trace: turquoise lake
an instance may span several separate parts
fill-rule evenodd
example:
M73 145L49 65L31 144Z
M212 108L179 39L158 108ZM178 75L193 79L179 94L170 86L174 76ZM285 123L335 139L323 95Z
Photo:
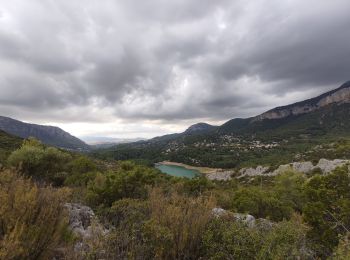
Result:
M183 167L179 166L170 165L156 164L155 167L156 168L160 170L162 172L172 176L180 177L193 178L200 175L199 171L187 169Z

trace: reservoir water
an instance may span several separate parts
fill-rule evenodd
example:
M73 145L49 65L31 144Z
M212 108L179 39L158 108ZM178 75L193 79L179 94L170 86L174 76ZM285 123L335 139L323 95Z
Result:
M183 167L179 166L171 165L157 164L154 166L162 172L172 176L179 177L193 178L200 175L200 173L196 170L187 169Z

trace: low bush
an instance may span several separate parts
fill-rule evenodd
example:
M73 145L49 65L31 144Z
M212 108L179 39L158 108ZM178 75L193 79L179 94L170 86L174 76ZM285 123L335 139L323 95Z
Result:
M53 250L57 248L63 241L67 223L63 209L63 205L68 199L70 192L67 188L60 189L56 189L49 187L39 187L30 180L20 176L16 173L11 171L2 171L0 174L0 259L47 259L53 254Z

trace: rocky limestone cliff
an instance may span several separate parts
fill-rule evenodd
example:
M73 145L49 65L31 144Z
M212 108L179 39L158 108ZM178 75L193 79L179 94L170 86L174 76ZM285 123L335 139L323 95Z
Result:
M283 107L279 107L266 112L254 118L253 121L260 121L266 119L279 119L284 118L290 116L294 116L309 113L329 105L337 103L341 104L346 103L350 103L350 81L341 86L341 87L335 90L326 93L315 98L300 102L287 106Z

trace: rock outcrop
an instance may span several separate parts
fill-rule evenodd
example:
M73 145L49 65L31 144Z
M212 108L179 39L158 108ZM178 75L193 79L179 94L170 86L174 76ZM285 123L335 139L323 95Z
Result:
M280 174L288 170L291 170L296 171L302 173L308 173L314 170L319 169L323 174L327 174L331 172L337 168L338 167L344 166L345 164L350 163L350 161L348 160L344 160L336 159L334 160L320 159L317 165L314 166L311 162L296 162L289 164L285 165L281 165L278 169L269 174L273 176L276 175Z
M348 160L342 160L338 159L332 160L321 159L317 165L316 164L315 168L319 168L323 173L329 173L334 170L338 167L344 166L345 164L350 163L350 161Z
M249 227L251 228L255 227L256 221L255 217L249 214L234 213L233 215L236 221L237 221L241 222L245 224Z
M234 171L216 171L214 172L213 172L206 174L206 177L211 180L228 181L228 180L232 179L232 174L234 174Z
M77 235L82 238L87 238L91 236L92 232L92 222L95 215L93 211L90 207L84 206L80 204L72 203L67 203L66 202L65 207L67 209L69 216L69 226L73 233Z
M94 236L99 235L97 236L108 234L109 230L104 228L104 227L98 220L93 211L90 207L75 203L66 203L65 206L68 212L69 220L69 226L73 233L79 237L83 240L89 239Z
M239 173L241 177L245 176L249 176L264 175L270 169L267 167L259 166L255 168L242 168L239 172Z
M268 230L272 228L274 223L266 219L262 219L262 218L257 219L253 216L249 214L235 213L229 211L221 208L212 208L212 213L215 218L225 218L227 219L245 224L247 227L252 228L257 227L262 228Z
M72 255L69 257L76 259L85 259L89 258L88 256L92 249L97 251L94 252L98 257L98 259L106 259L104 255L104 251L100 248L96 250L95 245L102 242L105 237L109 232L109 230L104 228L104 227L98 220L93 211L90 207L75 203L66 203L64 206L68 212L69 222L69 227L73 233L78 239L74 245ZM68 259L65 257L55 257L55 259Z
M291 116L295 116L312 112L329 105L339 103L339 104L344 103L350 103L350 82L347 82L339 88L335 90L326 93L315 98L310 99L305 101L282 107L278 107L262 114L254 118L253 121L261 121L267 119L279 119Z
M218 218L223 216L228 213L227 212L227 211L221 208L213 208L212 210L212 214L213 216Z
M307 173L313 170L314 168L313 164L311 163L313 162L294 162L292 163L291 164L291 168L295 171L303 173Z
M311 162L294 162L289 164L281 165L275 170L269 173L267 167L258 166L257 168L244 168L239 171L240 175L237 177L240 178L247 176L275 176L283 173L287 171L294 171L306 174L314 170L319 169L323 174L327 174L331 172L337 168L345 165L350 164L350 160L344 160L336 159L334 160L320 159L317 165L314 166Z
M312 162L306 161L308 162L294 162L289 164L281 165L274 171L269 171L269 167L259 166L255 168L244 168L240 169L237 173L233 170L227 171L219 171L219 170L206 174L206 177L211 180L227 181L233 178L234 174L238 178L246 177L261 176L275 176L283 173L287 171L294 171L305 174L313 171L314 170L319 169L323 174L327 174L339 167L349 164L349 170L350 168L350 160L346 160L336 159L334 160L320 159L317 165L313 166Z

